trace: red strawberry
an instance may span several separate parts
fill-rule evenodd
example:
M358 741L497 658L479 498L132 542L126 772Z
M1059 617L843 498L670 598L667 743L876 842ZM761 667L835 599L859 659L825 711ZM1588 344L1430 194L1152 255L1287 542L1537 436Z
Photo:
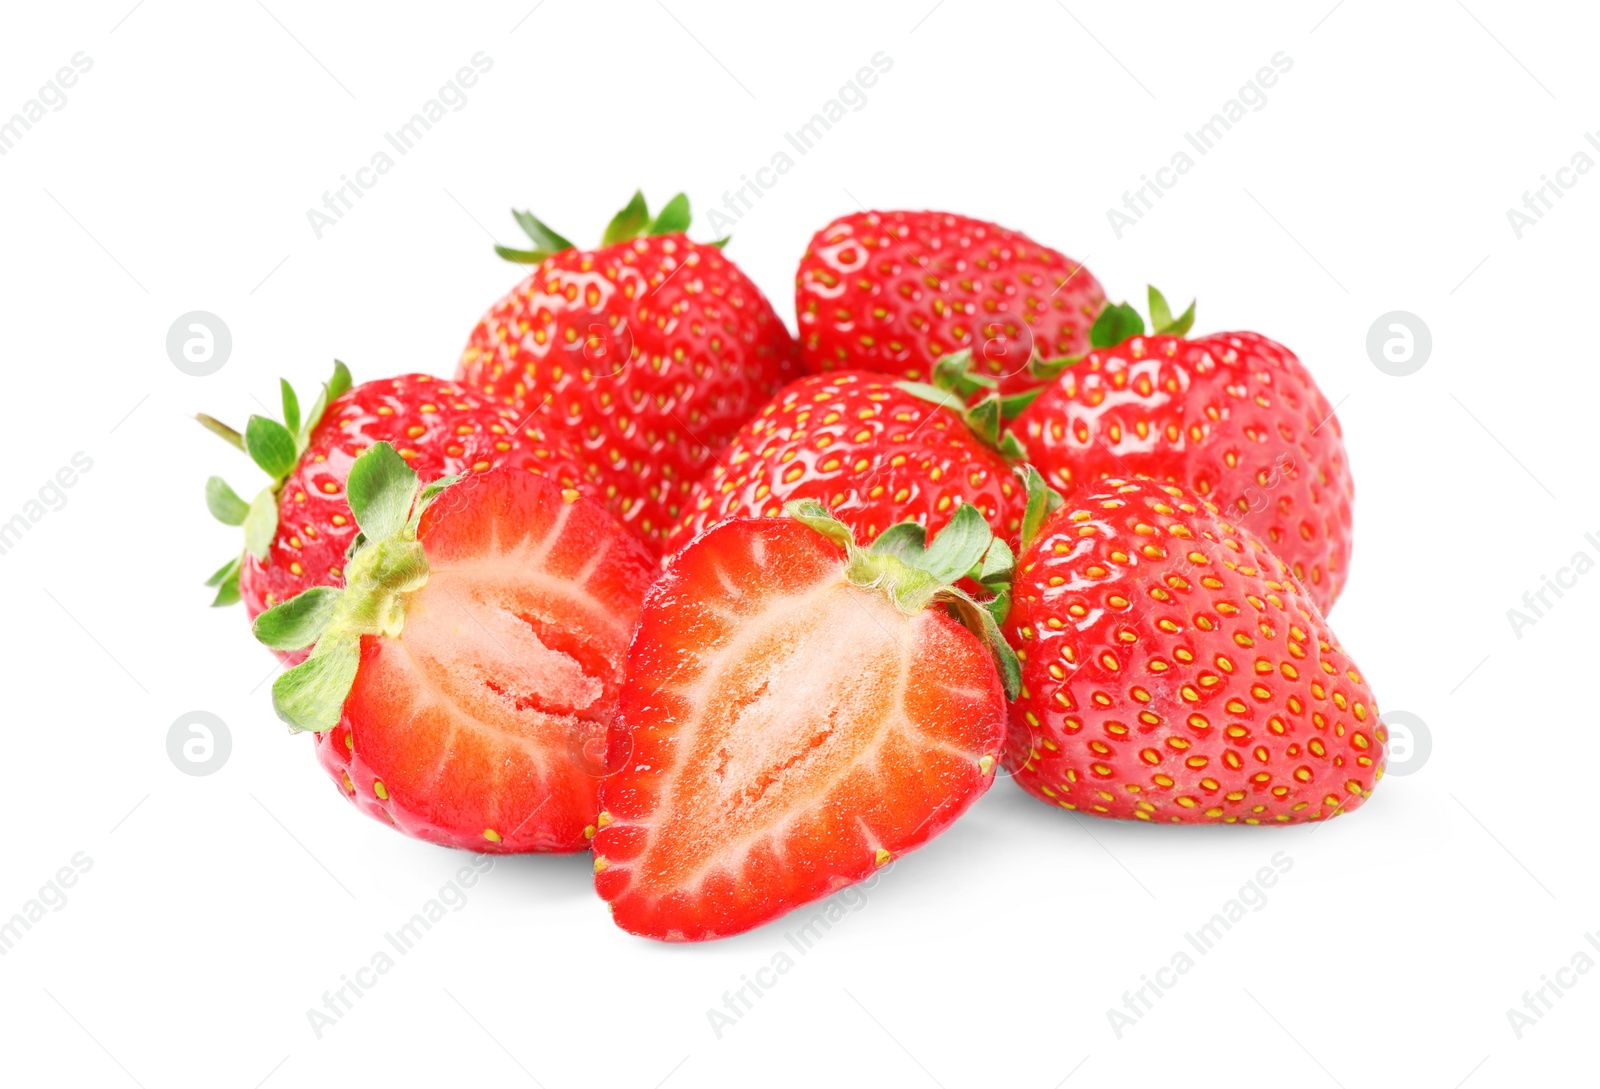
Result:
M599 504L538 475L507 466L435 483L418 492L416 475L388 443L378 443L353 463L346 487L362 536L346 567L344 588L315 587L260 615L256 636L277 650L316 646L307 660L279 677L273 688L275 709L293 728L317 731L318 759L360 809L418 838L451 846L494 852L581 851L596 811L605 734L616 707L629 636L657 565L642 544L620 528Z
M652 221L641 194L608 227L600 248L580 251L528 213L514 213L537 247L531 251L497 250L511 259L540 265L531 275L494 306L475 328L461 358L458 376L468 386L558 429L602 481L608 507L655 550L680 515L684 496L739 426L796 372L793 339L760 291L715 246L693 242L684 235L689 223L688 201L680 193Z
M676 557L647 597L628 659L627 682L608 745L608 768L594 843L596 886L624 930L664 940L698 940L736 934L871 875L879 866L936 836L990 786L1004 731L1004 690L990 653L997 654L1014 686L1014 664L988 612L949 583L986 562L1009 573L1010 551L991 539L981 514L966 506L925 550L902 532L888 533L868 552L818 503L793 503L794 519L738 519L718 524Z
M796 300L802 361L808 370L865 369L925 380L940 357L963 348L973 351L980 372L999 379L1001 393L1013 393L1041 384L1028 367L1032 360L1077 355L1088 348L1088 328L1106 301L1102 287L1081 264L1013 230L948 212L860 212L838 218L814 236L796 274Z
M1064 494L1105 477L1147 476L1189 485L1221 506L1229 516L1264 539L1290 566L1323 612L1331 608L1345 582L1351 548L1353 487L1340 428L1328 401L1293 352L1255 333L1241 332L1186 339L1194 308L1174 320L1159 292L1149 292L1157 335L1145 336L1143 320L1128 306L1109 307L1094 328L1095 349L1070 367L1017 418L1032 463Z
M812 498L831 508L865 544L893 524L910 519L932 532L941 528L963 501L978 507L999 537L1016 541L1027 496L1008 459L1022 456L1015 439L1002 429L1010 402L989 396L969 410L955 392L863 371L843 371L807 377L790 384L740 430L719 460L689 494L684 517L667 540L669 556L714 523L736 516L777 516L787 501Z
M1226 521L1217 506L1189 489L1149 480L1109 480L1070 499L1019 556L1006 634L1022 661L1022 695L1013 703L1007 762L1021 786L1045 801L1089 814L1175 823L1282 823L1325 819L1360 806L1382 776L1388 739L1371 692L1302 585L1257 536Z
M207 584L220 587L213 605L228 605L243 599L250 618L310 587L337 585L342 577L346 552L357 531L343 488L352 462L376 441L390 442L415 471L428 478L506 465L549 476L564 487L595 494L599 491L564 444L548 439L547 431L446 381L418 373L351 386L349 371L336 361L334 375L304 420L292 387L282 383L285 424L253 415L242 434L204 415L200 422L246 451L272 481L247 504L218 476L207 481L207 506L223 523L244 526L245 552L218 571Z

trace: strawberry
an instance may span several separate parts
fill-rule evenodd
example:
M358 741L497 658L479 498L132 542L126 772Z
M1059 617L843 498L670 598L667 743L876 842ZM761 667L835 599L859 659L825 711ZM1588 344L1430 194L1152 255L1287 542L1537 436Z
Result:
M1014 393L1041 384L1029 367L1030 361L1077 355L1086 349L1089 326L1106 301L1102 287L1081 264L1013 230L948 212L860 212L835 219L813 237L796 273L796 297L801 359L807 370L868 369L925 381L940 357L966 347L976 356L980 373L999 379L1001 393Z
M616 706L629 636L657 564L649 553L598 504L548 478L508 466L437 481L419 490L417 475L391 445L379 441L352 463L344 488L360 532L345 568L343 588L313 587L263 613L254 621L257 638L277 651L315 647L304 662L281 675L273 686L274 709L293 729L316 731L319 760L358 808L422 840L486 852L577 851L587 847L585 831L596 813L605 734Z
M1340 428L1329 403L1299 360L1286 348L1252 332L1234 332L1187 339L1195 307L1175 320L1159 292L1149 289L1155 335L1145 336L1143 318L1125 304L1104 310L1091 333L1095 348L1071 365L1017 418L1032 463L1064 494L1106 477L1148 476L1191 486L1265 541L1288 564L1324 613L1330 609L1345 582L1351 546L1353 488Z
M1045 801L1088 814L1174 823L1285 823L1325 819L1361 806L1383 774L1387 736L1367 683L1341 648L1304 586L1258 536L1226 520L1220 507L1193 490L1147 479L1130 482L1108 479L1068 500L1017 558L1013 598L1005 630L1022 663L1022 692L1012 706L1007 763L1024 789Z
M598 249L580 250L528 213L514 213L537 247L529 252L496 247L503 257L539 266L489 311L473 331L458 366L459 381L524 415L538 414L561 432L603 484L607 505L621 521L657 550L681 512L684 495L740 425L797 371L792 338L765 298L718 247L688 240L689 207L681 193L650 219L642 194L612 220Z
M1002 580L1010 574L1011 552L969 505L924 549L920 527L908 523L880 537L870 551L857 547L847 528L813 500L790 504L791 519L734 519L714 526L674 559L647 597L628 657L627 681L608 742L608 766L594 840L596 885L621 928L662 940L702 940L741 932L868 876L887 862L933 838L990 786L1004 736L1004 691L1015 691L1015 664L988 610L950 584L964 573Z
M1020 401L989 394L969 409L961 396L982 387L962 376L963 355L940 362L936 386L897 380L868 371L839 371L801 378L784 389L735 435L731 444L687 497L685 515L666 542L669 556L711 525L730 517L778 515L787 501L812 498L830 506L864 544L895 523L910 519L932 532L941 528L964 501L978 507L998 537L1016 541L1027 497L1010 464L1024 452L1003 422L1020 408Z
M244 526L245 551L214 574L208 584L219 588L213 605L229 605L242 598L250 617L311 587L336 585L342 577L346 553L356 531L343 486L352 462L376 441L390 442L416 471L429 478L506 464L549 476L564 487L597 493L598 488L564 444L550 440L543 429L450 383L419 373L352 386L349 371L337 360L332 378L303 420L293 388L282 382L284 423L253 415L242 434L203 414L199 421L250 455L272 481L247 504L220 477L210 477L205 492L211 513L226 524Z

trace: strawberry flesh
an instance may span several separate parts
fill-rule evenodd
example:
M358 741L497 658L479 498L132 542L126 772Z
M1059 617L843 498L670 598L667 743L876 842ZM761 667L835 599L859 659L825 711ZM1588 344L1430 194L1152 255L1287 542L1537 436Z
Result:
M616 706L629 636L655 566L647 551L599 506L546 479L518 469L478 473L446 490L424 514L417 533L429 563L428 581L408 601L399 637L364 636L359 670L339 725L318 737L319 759L361 809L421 839L486 852L584 850L604 767L605 734Z
M990 785L1004 730L1004 699L993 664L981 642L938 608L905 615L883 593L846 582L843 552L834 544L796 520L736 519L714 527L678 556L648 596L629 656L626 688L611 732L596 851L596 886L620 927L663 940L701 940L744 931L853 882L939 833Z

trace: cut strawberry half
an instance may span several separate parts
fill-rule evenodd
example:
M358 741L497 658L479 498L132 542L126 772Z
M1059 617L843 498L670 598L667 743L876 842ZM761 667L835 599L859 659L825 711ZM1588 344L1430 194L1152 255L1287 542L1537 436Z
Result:
M619 527L598 503L524 470L495 469L417 490L416 477L388 444L379 443L354 463L349 478L350 503L362 531L348 564L345 589L312 589L257 618L257 636L277 649L317 644L306 662L281 676L273 689L276 709L294 728L318 731L318 758L361 810L427 841L494 852L582 850L596 810L606 733L618 699L628 639L655 566L645 547Z
M935 837L989 787L1003 741L1006 692L1017 669L989 611L951 584L966 575L990 585L1010 575L1011 553L970 504L925 548L920 527L903 522L865 550L814 500L790 504L791 519L731 519L705 532L677 557L646 598L629 656L626 687L611 731L595 848L596 886L624 930L662 940L698 940L735 934L871 875L879 866Z

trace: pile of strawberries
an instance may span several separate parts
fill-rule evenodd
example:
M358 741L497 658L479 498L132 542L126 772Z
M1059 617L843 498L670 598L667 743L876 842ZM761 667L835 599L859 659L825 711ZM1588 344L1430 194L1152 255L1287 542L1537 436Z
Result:
M243 599L258 637L289 666L272 688L277 715L315 737L320 762L357 807L419 839L483 852L593 851L596 889L626 931L671 941L737 934L860 879L943 831L1005 770L1039 800L1083 814L1158 822L1274 824L1326 819L1362 805L1383 773L1387 737L1368 686L1323 619L1344 584L1351 546L1351 479L1334 411L1292 351L1252 332L1190 336L1194 307L1177 316L1152 288L1148 316L1112 303L1084 266L1009 229L943 212L859 213L834 220L814 236L795 277L799 340L718 245L690 241L688 201L679 195L653 217L637 194L592 249L579 249L531 214L515 213L533 248L499 252L534 269L473 328L453 379L411 374L354 385L342 363L307 410L285 382L282 422L253 416L242 432L201 416L270 477L249 501L213 476L206 494L213 515L244 530L244 551L212 576L219 606Z

